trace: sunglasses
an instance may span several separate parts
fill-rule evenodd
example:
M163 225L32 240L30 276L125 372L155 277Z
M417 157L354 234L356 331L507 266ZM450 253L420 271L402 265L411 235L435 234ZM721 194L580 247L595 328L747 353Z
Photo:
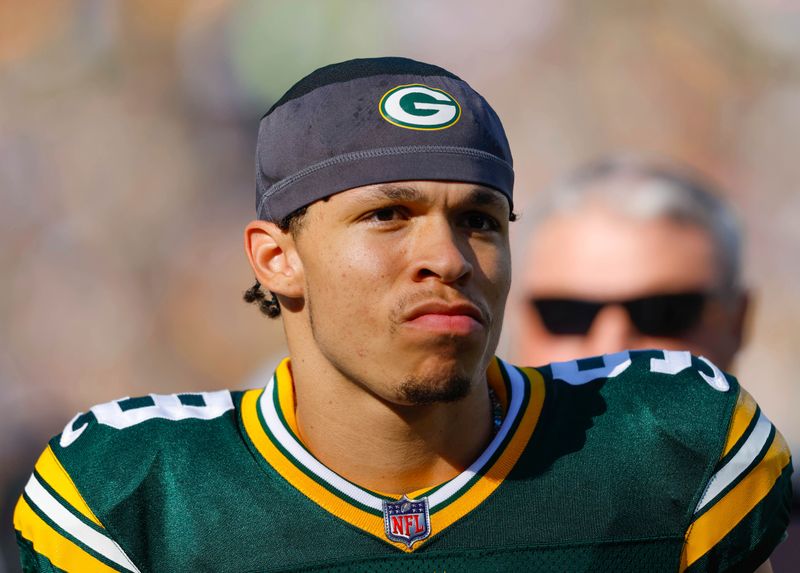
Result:
M706 302L710 295L703 292L686 292L682 293L652 295L628 300L603 302L564 298L533 297L529 300L530 306L538 312L546 329L553 335L584 335L589 332L591 326L601 309L609 305L619 305L626 310L634 326L644 335L663 337L674 337L685 333L699 322Z

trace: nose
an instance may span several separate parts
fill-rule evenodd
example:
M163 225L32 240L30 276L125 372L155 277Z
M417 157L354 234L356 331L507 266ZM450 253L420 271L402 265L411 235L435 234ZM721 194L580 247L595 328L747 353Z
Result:
M602 308L596 317L587 336L587 348L591 355L597 355L617 352L635 347L639 336L638 331L631 321L626 310L622 306L611 304Z
M473 268L469 255L470 247L467 240L459 235L445 218L437 218L419 227L416 234L413 251L414 262L413 266L414 280L421 281L434 278L448 284L462 282L472 274Z

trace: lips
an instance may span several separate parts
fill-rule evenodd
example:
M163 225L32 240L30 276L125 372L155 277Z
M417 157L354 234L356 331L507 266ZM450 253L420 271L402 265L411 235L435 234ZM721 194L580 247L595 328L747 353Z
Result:
M410 310L407 320L413 320L425 315L462 316L466 316L472 318L483 325L484 319L479 308L473 304L466 302L450 303L435 301L417 305Z
M486 320L484 315L477 306L469 302L461 302L449 303L442 301L431 301L414 306L410 309L405 319L405 323L411 327L434 333L464 335L475 332L484 327Z

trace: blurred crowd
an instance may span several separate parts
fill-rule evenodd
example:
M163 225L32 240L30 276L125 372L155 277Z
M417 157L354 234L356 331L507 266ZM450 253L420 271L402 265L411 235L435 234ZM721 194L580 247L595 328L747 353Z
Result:
M0 194L0 487L18 492L45 440L62 428L75 412L124 395L240 387L265 382L252 373L284 352L279 322L269 321L240 300L252 280L241 246L241 229L254 213L253 150L258 118L297 78L322 65L356 56L399 55L431 61L463 75L491 101L506 125L515 159L517 209L523 217L534 196L560 175L596 156L619 151L644 152L691 165L719 182L745 228L744 280L753 296L743 349L732 369L784 433L800 460L800 333L800 192L800 160L800 3L750 0L682 0L660 4L632 1L514 0L500 4L475 1L259 0L8 0L0 3ZM2 522L9 524L13 498L4 497ZM501 354L513 345L506 337Z

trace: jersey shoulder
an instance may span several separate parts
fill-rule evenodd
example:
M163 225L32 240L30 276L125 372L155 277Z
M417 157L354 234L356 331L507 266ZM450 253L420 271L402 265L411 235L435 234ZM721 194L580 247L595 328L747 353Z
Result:
M601 474L612 484L620 484L628 503L657 505L649 515L671 516L668 525L678 525L684 537L680 571L713 571L739 567L754 569L766 559L782 537L788 524L791 495L791 455L784 439L752 397L732 375L723 372L709 360L683 351L646 350L625 352L550 365L537 369L547 382L553 422L557 426L590 403L591 426L580 452L585 467L587 458L595 475ZM558 428L564 434L569 428Z
M595 452L599 462L607 460L609 464L629 463L630 451L637 451L642 463L638 477L654 488L670 474L680 476L684 488L680 496L687 505L718 462L724 450L742 389L734 377L723 372L709 360L684 351L643 350L629 351L566 362L553 363L538 369L546 381L549 398L547 403L558 426L567 423L570 413L586 411L591 420L580 422L593 428L586 436L585 453ZM660 467L660 472L648 471L648 467ZM619 444L615 450L609 444Z
M114 448L121 444L138 445L130 452L136 457L139 448L160 447L173 442L173 436L188 436L195 435L199 438L205 433L227 424L235 410L241 393L221 390L206 392L191 392L172 394L152 394L136 397L126 397L93 406L88 411L76 414L66 425L62 432L51 440L50 446L66 456L79 456L84 451L91 451L104 447Z
M550 364L536 369L545 382L545 397L539 432L540 443L533 442L533 449L544 447L541 442L556 450L557 465L580 485L589 466L592 474L618 492L619 499L626 499L625 507L634 508L649 503L658 519L649 521L661 532L676 532L688 519L690 508L721 455L739 391L738 383L711 363L687 352L655 351L631 351ZM633 530L641 527L633 518L630 523Z
M613 380L615 384L633 385L645 395L654 391L659 394L666 386L679 385L681 392L687 392L715 390L720 396L732 391L735 395L739 385L735 377L722 371L712 362L704 357L694 355L687 351L663 350L632 350L562 362L555 362L536 368L546 379L574 386L578 386L592 382Z
M95 477L104 475L102 482L113 483L116 488L126 489L126 482L139 483L154 473L171 471L179 466L193 467L202 464L202 453L212 448L218 457L222 457L225 451L241 447L242 443L238 429L237 410L242 393L221 390L216 391L169 394L153 394L137 397L128 397L93 406L86 412L77 414L66 425L62 433L52 438L44 455L52 455L76 483L87 482L86 488L91 491L97 489Z
M190 484L202 479L223 481L232 460L241 459L246 448L238 431L237 410L242 393L222 391L128 397L97 405L72 418L61 433L53 438L40 456L17 504L13 518L22 556L42 569L47 562L58 570L137 570L130 556L130 547L120 541L119 529L122 522L134 522L150 505L158 512L163 511L164 492L178 483Z
M711 432L720 446L741 390L736 378L722 371L708 359L693 355L687 351L651 350L634 350L564 362L553 363L537 369L546 380L553 394L580 400L581 396L601 395L607 409L614 415L640 415L666 426L679 425L686 430L690 426L707 442Z

